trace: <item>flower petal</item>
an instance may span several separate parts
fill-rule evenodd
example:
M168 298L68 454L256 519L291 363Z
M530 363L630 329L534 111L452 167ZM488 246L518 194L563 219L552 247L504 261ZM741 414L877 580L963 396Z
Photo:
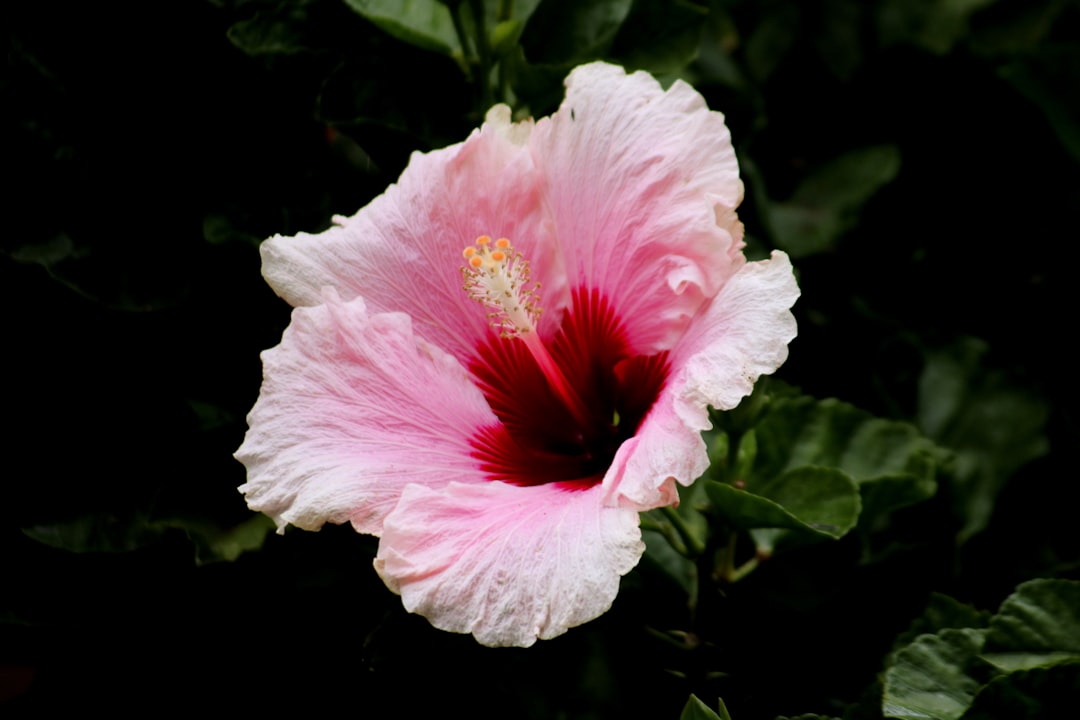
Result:
M484 309L468 298L461 285L462 249L483 234L509 237L529 258L538 274L557 261L556 248L547 238L550 226L541 203L538 177L524 142L532 123L509 124L509 109L499 105L489 113L488 122L463 143L425 154L415 153L398 182L351 218L334 217L336 225L317 235L301 233L293 237L274 236L261 245L264 277L277 293L295 306L320 304L322 287L333 286L345 300L363 295L373 313L406 311L415 322L415 333L465 361L482 338L491 334Z
M468 441L475 429L498 422L459 361L413 335L411 319L400 313L369 315L361 298L343 305L331 294L326 305L296 309L280 345L263 353L264 379L260 397L248 417L249 431L236 456L248 468L248 482L240 488L252 509L271 515L280 527L290 524L313 531L326 522L351 522L359 532L378 534L407 482L441 486L452 481L478 482L482 477Z
M631 441L623 444L604 481L608 497L616 496L620 505L645 510L664 505L674 491L673 482L688 486L708 468L708 457L700 432L711 428L707 406L723 410L733 409L750 392L759 375L773 373L787 357L787 345L796 336L796 324L790 309L799 295L790 261L783 252L774 252L771 259L747 264L725 284L721 291L694 321L671 355L672 377Z
M784 252L774 251L770 259L747 264L729 281L698 318L673 352L673 365L682 368L672 384L674 408L693 431L710 429L706 406L728 411L738 405L742 398L750 394L758 377L774 372L787 358L789 344L797 334L796 322L790 310L800 294L789 258Z
M638 511L646 511L661 507L678 504L679 499L676 484L689 485L706 471L709 465L706 448L699 431L690 429L674 412L669 394L661 396L651 412L642 423L635 436L620 447L603 481L607 501Z
M598 616L609 608L619 588L619 578L637 564L643 551L637 512L603 505L601 486L573 490L560 483L528 487L493 482L476 485L451 484L439 490L418 486L407 486L395 511L387 519L374 566L390 588L401 594L406 608L427 617L438 629L472 633L480 643L491 646L531 646L537 638L549 639Z
M699 93L677 80L666 93L651 76L640 72L627 76L620 67L596 63L576 68L567 79L567 96L556 115L538 122L529 141L537 164L546 179L545 197L557 222L557 240L562 248L571 287L597 288L618 308L636 352L648 355L671 347L703 303L742 265L742 228L733 211L742 198L742 185L728 130L720 113L709 111Z

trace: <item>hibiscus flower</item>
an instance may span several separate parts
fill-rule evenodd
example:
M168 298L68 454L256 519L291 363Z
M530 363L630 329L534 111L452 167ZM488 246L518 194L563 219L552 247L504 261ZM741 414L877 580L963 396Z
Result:
M296 308L280 345L264 353L264 382L237 458L247 466L248 480L241 488L251 508L270 515L279 525L315 530L330 521L381 537L374 568L407 607L444 630L473 634L482 644L527 646L597 617L612 605L622 576L636 565L643 551L638 513L678 502L677 486L693 483L708 467L701 431L709 429L708 406L729 410L784 361L796 327L789 309L799 294L789 261L783 253L749 264L742 253L742 227L734 212L744 193L727 127L692 88L678 80L666 92L648 75L597 62L572 71L562 107L548 119L512 123L509 108L497 105L464 143L413 157L398 182L351 218L338 217L323 234L271 238L262 245L263 274L275 291Z

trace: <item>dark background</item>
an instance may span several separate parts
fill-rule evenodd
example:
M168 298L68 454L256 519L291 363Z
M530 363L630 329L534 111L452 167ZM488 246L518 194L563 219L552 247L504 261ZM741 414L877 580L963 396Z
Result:
M290 312L259 277L258 241L272 234L321 230L332 213L351 214L397 178L411 153L459 141L479 122L485 97L451 59L393 38L340 2L221 1L140 4L6 2L0 12L8 50L0 92L5 177L0 285L4 310L6 497L0 504L0 710L29 715L45 710L206 708L238 701L248 709L414 716L466 708L470 717L675 717L689 693L724 697L737 720L810 712L842 714L874 680L883 655L935 590L991 610L1025 578L1080 575L1073 503L1078 394L1074 355L1080 159L1078 11L1075 2L991 2L954 18L943 3L767 2L635 3L623 25L588 47L563 38L583 22L562 3L544 0L521 34L515 97L538 117L554 110L567 68L596 56L689 79L728 120L748 187L743 211L753 255L778 246L792 253L800 281L799 334L778 377L817 397L837 397L885 418L919 420L919 380L931 356L968 357L972 392L1013 403L985 402L979 442L1003 451L1000 495L988 525L960 543L955 486L895 521L905 549L874 565L863 564L854 539L778 557L718 604L707 648L671 649L645 628L679 626L686 600L649 561L625 578L613 611L595 622L528 650L490 650L407 614L370 568L377 541L334 526L316 534L291 531L230 562L216 555L214 540L251 517L238 491L244 468L232 459L262 379L258 352L277 343ZM779 227L775 208L786 203L818 209L816 246ZM888 147L813 190L799 187L841 157L866 147ZM654 16L688 18L655 45L642 45L640 27L658 27Z

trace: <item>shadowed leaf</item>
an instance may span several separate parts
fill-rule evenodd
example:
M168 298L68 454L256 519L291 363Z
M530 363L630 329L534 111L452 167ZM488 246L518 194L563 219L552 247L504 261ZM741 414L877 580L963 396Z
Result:
M991 620L982 657L1003 670L1010 671L1054 664L1065 661L1080 662L1080 582L1058 579L1040 579L1024 583L1003 603L999 611Z
M538 6L526 25L522 38L526 55L531 63L568 66L599 58L607 52L628 15L632 5L632 0L547 0Z
M958 492L957 502L965 521L959 537L966 539L985 527L993 510L995 499L1009 477L1027 462L1044 454L1049 449L1043 429L1048 413L1047 405L1041 398L1009 384L1004 375L985 368L986 344L973 339L965 339L947 350L930 356L919 382L918 423L924 432L940 444L955 452L953 475Z
M1080 695L1080 663L1071 662L1050 667L1042 667L1010 673L992 680L976 695L969 709L960 720L1057 720L1074 715Z
M828 163L808 176L787 201L771 203L768 207L767 219L777 246L797 258L834 250L839 239L856 223L860 209L879 189L893 180L900 170L900 156L898 148L892 145L880 145L853 150Z
M897 653L894 665L886 671L883 704L883 715L904 720L957 720L969 706L981 683L969 673L968 669L981 649L986 631L971 629L945 629L934 635L923 635Z
M37 541L52 547L79 553L87 552L116 553L127 552L138 549L154 542L163 534L164 528L148 521L148 517L143 513L127 516L100 513L81 517L67 522L22 529L25 535Z
M885 667L889 668L894 664L897 652L911 643L920 635L933 634L945 629L982 629L987 626L990 616L989 612L978 610L941 593L931 593L924 613L914 620L909 628L898 636L894 644L894 649L886 656Z

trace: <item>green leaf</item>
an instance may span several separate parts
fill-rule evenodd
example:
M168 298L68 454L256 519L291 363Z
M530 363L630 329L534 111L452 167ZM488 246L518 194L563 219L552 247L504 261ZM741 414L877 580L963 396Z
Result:
M1010 673L992 680L976 695L969 709L960 720L1059 720L1064 717L1075 717L1080 696L1080 664L1067 663Z
M1037 54L1046 43L1058 19L1069 7L1070 3L1057 0L1034 0L1028 3L1011 5L1008 12L997 16L993 22L989 17L972 29L972 45L979 56L990 58L1005 56L1014 56L1032 53Z
M841 236L853 227L864 204L885 185L895 178L900 168L900 153L895 145L880 145L853 150L824 165L806 178L787 201L770 203L766 218L777 246L798 258L833 250Z
M515 18L497 23L491 31L490 42L492 52L495 57L502 57L510 54L517 45L525 25L523 21Z
M1003 603L998 613L991 620L982 657L996 666L1006 671L1025 669L1068 661L1080 662L1080 582L1060 579L1040 579L1024 583Z
M520 36L524 29L526 23L535 10L541 0L513 0L509 2L485 2L485 18L486 26L491 28L489 39L493 55L500 58L508 56L517 50Z
M795 468L763 483L748 482L746 491L730 485L711 481L706 482L706 492L716 512L735 527L741 529L764 528L782 528L805 531L824 537L839 538L855 526L860 506L859 493L855 481L836 468L812 467Z
M756 25L746 41L746 64L749 75L759 84L765 83L793 48L798 37L800 26L800 7L795 1L773 4Z
M206 522L195 519L171 519L160 523L164 526L182 529L194 544L196 551L196 563L200 565L216 562L234 562L242 553L260 549L269 533L275 526L273 521L267 516L260 513L232 527L221 528Z
M923 635L899 651L893 666L886 670L882 710L884 716L904 720L957 720L970 705L981 684L972 674L970 669L983 645L986 630L970 629L945 629L934 635Z
M258 247L262 239L240 229L231 217L225 213L208 213L203 219L203 237L209 243L215 245L222 245L232 243L239 243L254 247Z
M612 49L612 55L629 69L643 69L655 75L680 73L696 56L700 46L708 10L687 0L640 0L634 3L631 11L619 30Z
M765 478L808 465L839 468L858 484L862 495L862 511L861 526L869 526L891 511L930 498L936 491L936 461L941 452L911 424L881 419L836 399L817 400L804 396L786 396L773 401L755 430L757 449L754 476Z
M420 48L449 55L461 55L461 49L449 8L436 0L344 0L348 6L391 36Z
M772 550L784 533L765 529L812 531L804 539L816 536L842 537L856 519L861 527L871 528L884 521L892 510L927 499L936 492L936 461L941 452L912 425L877 418L835 399L819 401L770 384L769 392L749 398L754 408L749 426L738 419L739 409L717 417L719 429L710 451L713 477L726 481L723 488L711 490L710 496L721 515L738 528L753 530L760 549ZM807 478L790 474L807 468L815 483L823 483L828 476L828 486L806 485L812 494L793 504L789 492ZM740 439L732 459L729 432ZM732 486L743 481L746 493Z
M1074 90L1080 83L1080 49L1076 45L1062 45L1043 46L1001 68L1000 75L1041 110L1063 146L1075 160L1080 160L1080 100Z
M936 720L1053 717L1059 715L1037 713L1061 711L1061 702L1044 703L1045 692L1074 693L1080 686L1080 581L1044 579L1024 583L1007 599L985 629L943 629L933 635L921 635L898 651L886 672L883 707L886 717ZM936 596L927 614L912 627L982 622L982 615L943 596Z
M543 0L529 19L522 37L527 57L531 63L567 66L586 62L603 56L608 50L631 9L632 0Z
M755 473L769 475L805 465L837 466L861 484L882 477L911 474L925 477L930 470L926 465L926 457L933 449L933 444L925 438L910 424L876 418L864 411L835 399L817 400L807 396L781 397L772 404L756 428L758 452Z
M59 233L46 241L41 243L20 246L11 253L11 258L17 262L29 264L37 264L49 269L58 263L70 258L78 257L80 253L76 251L71 237L64 233Z
M685 592L688 597L692 597L696 581L696 568L695 563L675 550L667 533L653 528L643 520L642 535L646 545L644 557L665 575L675 582Z
M1049 409L1043 399L1010 384L1003 374L986 368L987 344L968 337L944 351L930 355L919 382L918 423L922 430L941 445L954 451L953 477L956 488L958 509L965 521L959 537L962 541L983 529L989 521L997 495L1010 476L1024 464L1048 451L1048 443L1043 431Z
M815 43L817 51L832 73L842 80L848 81L862 65L864 56L862 35L863 15L861 4L858 0L833 0L830 12L826 12L821 20L821 29L815 36Z
M227 37L234 46L251 56L300 53L308 50L302 29L308 18L307 10L304 6L292 3L282 3L276 6L257 11L253 17L235 23L227 30Z
M138 549L154 542L162 535L164 528L150 521L145 513L137 512L129 516L124 516L102 513L85 516L66 522L22 529L25 535L37 541L52 547L78 553L88 552L115 553L127 552Z
M680 720L732 720L722 700L718 698L719 713L715 712L693 694L691 694L680 716Z
M898 636L893 650L886 659L885 667L889 668L894 664L897 651L908 645L920 635L933 634L945 629L960 629L964 628L981 629L987 627L990 616L989 612L979 610L940 593L931 593L927 606L922 615L914 620L907 630Z
M969 17L982 8L992 4L997 0L886 0L880 4L878 12L878 25L883 46L898 43L910 43L936 54L946 54L967 35Z
M646 555L663 571L680 585L689 595L695 590L697 579L696 565L687 555L687 543L669 517L669 513L675 513L681 521L683 531L693 535L699 547L703 547L708 533L708 521L698 508L704 503L705 483L694 483L690 487L679 487L680 502L676 508L663 510L659 509L648 512L642 520L643 536L646 542Z

